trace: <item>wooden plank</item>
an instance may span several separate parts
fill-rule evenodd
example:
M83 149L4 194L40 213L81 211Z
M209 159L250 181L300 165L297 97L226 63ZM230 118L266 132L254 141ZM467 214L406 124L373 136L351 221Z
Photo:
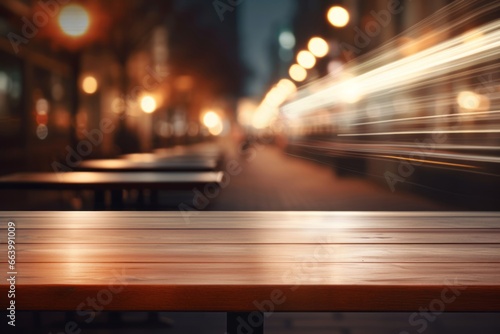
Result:
M234 244L154 244L150 243L138 244L78 244L78 237L74 235L72 244L21 244L16 246L18 262L43 263L139 263L143 262L162 263L257 263L265 262L270 263L284 262L297 263L310 262L314 264L323 263L406 263L421 262L444 263L495 263L500 267L500 244L478 245L373 245L362 244L358 245L347 244L341 245L311 244L248 244L244 245ZM2 250L7 251L6 244Z
M400 243L409 244L469 244L500 243L500 229L374 229L348 229L340 230L324 228L312 229L275 229L271 228L253 229L236 228L232 229L206 229L202 228L190 229L165 228L161 229L123 229L118 222L115 229L94 228L90 229L79 229L65 226L62 221L60 227L51 229L35 225L18 222L17 239L18 244L40 243L59 244L70 244L75 242L74 237L78 238L78 242L84 244L97 244L101 243L116 244L124 243L133 244L142 244L146 243L159 244L198 244L253 244L257 243L266 244L282 244L286 243L303 244L396 244ZM7 242L7 231L3 229L0 232L0 244Z
M18 275L20 287L24 285L65 285L69 284L84 285L107 284L114 279L116 273L125 272L127 285L148 284L153 287L161 285L243 285L248 286L287 285L315 285L327 287L331 285L362 285L374 287L386 285L405 286L444 286L445 281L458 280L463 286L499 286L500 266L486 263L365 263L324 263L320 265L313 261L299 262L282 263L260 262L238 263L145 263L141 262L115 263L18 263ZM7 286L2 282L1 286Z
M0 212L0 221L14 220L20 228L79 229L161 229L165 228L172 229L225 229L229 228L234 229L329 229L337 231L368 228L385 229L493 229L500 228L500 213L429 212L371 212L315 212L203 212L193 209L193 211L151 212L76 212Z
M453 297L453 289L457 291L453 302L444 304L447 311L500 311L500 293L498 286L500 267L487 264L458 265L454 264L404 263L377 264L367 263L326 264L312 268L297 268L297 264L278 263L232 264L225 263L199 264L192 263L184 264L94 264L33 264L29 263L19 267L16 303L20 309L44 309L73 310L90 297L103 295L111 290L120 292L111 293L112 301L106 306L106 310L165 310L188 311L202 310L213 311L233 311L256 310L258 305L280 292L282 302L272 304L275 311L414 311L422 307L428 307L435 300ZM4 283L0 286L0 293L6 293L7 287ZM6 299L2 299L0 306L5 307Z

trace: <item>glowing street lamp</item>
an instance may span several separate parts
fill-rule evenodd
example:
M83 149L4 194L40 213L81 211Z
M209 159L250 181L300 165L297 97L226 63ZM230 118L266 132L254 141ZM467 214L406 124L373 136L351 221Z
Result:
M297 82L301 82L305 80L307 77L307 71L301 66L297 64L295 64L291 66L289 70L289 74L292 79Z
M157 106L156 100L151 96L147 95L142 98L140 102L140 106L143 111L144 112L148 114L152 113L156 110Z
M329 47L327 42L323 39L319 37L314 37L312 38L311 38L308 44L308 48L311 53L316 57L321 58L327 55L329 51Z
M91 21L89 13L83 6L76 4L71 4L61 8L57 20L61 33L70 38L71 41L67 40L68 57L71 63L72 81L71 89L73 97L71 103L72 118L77 116L80 105L80 100L79 95L80 87L86 94L92 94L96 92L98 88L98 84L96 78L87 77L83 80L81 88L79 83L81 60L82 55L77 44L83 41L85 34L89 31ZM76 143L77 139L76 133L72 130L71 137L72 143Z
M86 77L85 77L82 83L82 88L85 93L90 95L95 93L97 91L98 87L98 83L94 76L88 76Z
M212 111L208 111L208 112L204 114L203 118L203 122L205 126L209 128L214 127L220 122L220 118L216 113Z
M304 50L305 51L300 51L297 56L297 61L299 65L306 69L310 69L313 68L316 63L316 59L312 53Z
M346 26L348 24L350 17L348 11L344 8L340 6L334 6L330 8L328 12L327 17L330 23L331 24L335 27L341 28Z
M90 24L90 18L89 14L86 9L81 6L76 4L72 4L64 7L61 11L59 15L58 20L60 26L63 32L67 35L73 37L81 37L86 33L89 28Z
M207 111L203 116L203 124L207 127L210 134L214 136L216 136L220 135L223 131L224 130L223 123L221 118L216 112L212 111Z

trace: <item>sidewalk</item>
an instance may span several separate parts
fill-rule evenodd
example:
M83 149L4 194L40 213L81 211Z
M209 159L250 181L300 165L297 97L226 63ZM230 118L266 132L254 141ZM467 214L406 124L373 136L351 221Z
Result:
M237 156L241 169L241 173L231 177L230 181L217 197L211 199L210 210L247 211L245 210L279 211L283 210L296 211L308 210L319 211L325 210L362 211L376 210L381 211L441 210L452 209L418 196L401 191L391 192L389 187L385 188L370 181L354 177L337 177L331 167L288 155L276 146L255 146L254 151L243 156Z

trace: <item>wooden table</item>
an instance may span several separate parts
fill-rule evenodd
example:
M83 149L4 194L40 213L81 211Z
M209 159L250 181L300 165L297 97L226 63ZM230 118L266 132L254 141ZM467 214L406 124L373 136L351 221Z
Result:
M142 190L146 189L163 190L190 190L198 187L202 189L206 184L222 182L223 172L171 172L167 173L161 172L68 172L64 173L44 172L37 172L35 173L17 173L0 177L0 189L55 190L91 190L95 192L95 204L104 202L104 191L115 191L113 198L115 208L120 206L121 198L121 191L124 189L137 189ZM101 209L100 203L97 208Z
M17 173L0 177L0 187L6 189L51 189L62 190L85 189L118 189L137 188L160 189L187 189L213 182L217 183L221 181L223 175L222 172L178 172L172 173L150 172L136 172L132 173L122 172L68 172L64 173L44 172L37 172L33 173Z
M358 212L1 212L0 241L5 244L8 220L16 224L17 277L16 302L17 310L74 310L89 297L108 298L104 310L231 311L227 324L233 331L247 317L258 317L261 311L417 311L421 308L442 309L441 311L500 311L500 213ZM6 307L7 286L5 280L0 283L1 307ZM6 256L2 256L2 264L7 272ZM263 324L257 324L254 333L259 333Z
M114 172L149 171L166 171L170 172L175 171L215 171L218 165L216 158L189 157L155 158L149 155L143 156L142 160L137 159L139 158L135 154L134 159L130 158L124 159L97 159L84 161L76 168L81 171Z

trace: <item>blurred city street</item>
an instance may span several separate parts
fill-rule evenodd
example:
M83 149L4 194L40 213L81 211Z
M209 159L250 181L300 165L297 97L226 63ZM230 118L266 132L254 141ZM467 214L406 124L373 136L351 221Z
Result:
M384 211L405 210L409 211L444 210L452 208L409 193L402 190L392 193L386 184L377 184L357 176L337 177L332 166L326 165L292 156L287 154L275 146L256 145L255 150L241 158L241 174L232 177L227 187L220 191L220 195L213 199L210 210L226 210L295 211L329 211L333 210L356 211Z
M359 175L337 176L332 166L294 156L273 145L256 145L242 154L233 148L225 160L237 162L234 175L227 174L229 177L223 188L205 191L205 187L198 187L178 193L174 196L169 192L160 192L160 209L179 211L179 204L183 203L195 210L201 209L215 211L373 211L419 211L454 210L460 209L448 204L437 202L401 189L392 192L383 179L378 184ZM52 210L87 209L91 208L91 198L87 198L85 207L79 197L83 193L67 192L49 192L41 190L28 193L16 191L11 193L1 204L3 210L29 208L36 210ZM128 208L134 210L138 208L132 205Z

